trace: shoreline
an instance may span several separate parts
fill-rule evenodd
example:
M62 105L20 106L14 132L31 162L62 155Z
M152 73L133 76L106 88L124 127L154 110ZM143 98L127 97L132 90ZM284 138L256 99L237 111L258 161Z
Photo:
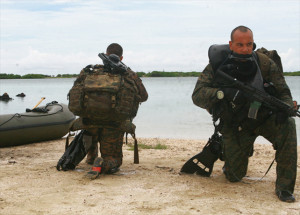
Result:
M271 145L255 143L254 154L249 160L249 166L247 176L241 182L235 183L228 182L222 172L223 161L217 160L210 178L195 175L181 174L180 170L183 164L190 158L201 151L207 140L174 139L168 138L138 138L138 144L152 145L161 144L166 145L167 149L139 149L140 164L133 164L133 152L128 144L123 146L123 164L118 172L112 175L103 175L99 178L92 181L84 177L85 173L92 167L83 160L74 171L57 171L55 167L64 150L65 144L65 138L57 140L0 149L0 182L1 186L0 209L0 214L121 214L253 214L297 214L300 210L300 166L298 160L297 173L297 180L294 194L296 198L296 203L285 203L280 201L274 193L276 174L276 162L272 167L268 174L260 181L275 156L275 152ZM298 146L298 158L300 155L300 146ZM128 137L128 142L133 143L132 139Z
M192 71L188 72L176 71L166 71L168 72L162 71L153 71L151 72L136 72L139 76L141 78L170 78L183 77L199 77L199 76L202 71ZM50 79L71 78L77 78L79 74L80 73L72 74L56 74L56 76L52 75L42 74L32 74L34 73L21 75L19 74L11 74L3 73L1 74L0 75L0 80L5 79L24 79ZM296 76L300 76L300 71L295 71L293 72L283 72L284 77L285 76L292 76L292 77Z

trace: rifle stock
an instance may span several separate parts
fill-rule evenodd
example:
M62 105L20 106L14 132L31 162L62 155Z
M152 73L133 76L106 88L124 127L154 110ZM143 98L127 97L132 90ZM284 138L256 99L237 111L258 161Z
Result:
M289 116L294 117L300 117L300 112L292 106L291 106L280 100L270 95L265 92L258 89L242 82L236 79L225 73L219 69L216 72L216 77L220 77L226 81L227 81L234 87L244 92L252 97L254 101L260 102L260 103L274 111L281 111L286 112Z

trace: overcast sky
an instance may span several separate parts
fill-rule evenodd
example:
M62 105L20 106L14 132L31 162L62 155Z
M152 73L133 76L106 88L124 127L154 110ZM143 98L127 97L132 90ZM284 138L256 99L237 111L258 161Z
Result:
M105 52L107 46L111 43L116 42L122 45L124 50L124 57L123 62L135 71L149 72L154 70L163 71L202 71L208 62L207 51L210 45L229 43L231 30L239 25L245 25L252 29L257 47L264 47L268 49L276 49L282 57L284 71L300 71L300 0L211 0L110 0L0 0L0 12L1 44L0 69L1 73L27 74L34 73L54 75L68 73L72 74L79 73L82 68L89 64L103 63L98 56L98 52Z

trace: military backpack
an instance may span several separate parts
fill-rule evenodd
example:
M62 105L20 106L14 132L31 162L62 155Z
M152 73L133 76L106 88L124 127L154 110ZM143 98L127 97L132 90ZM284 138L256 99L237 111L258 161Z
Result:
M75 82L73 87L70 90L68 95L69 103L68 107L75 115L95 121L100 122L122 121L128 119L133 119L136 115L138 110L140 99L138 88L135 82L131 77L133 72L129 68L117 69L107 64L101 65L90 65L84 68Z

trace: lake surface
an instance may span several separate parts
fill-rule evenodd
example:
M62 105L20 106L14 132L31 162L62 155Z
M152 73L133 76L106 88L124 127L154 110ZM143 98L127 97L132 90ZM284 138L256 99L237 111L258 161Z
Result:
M214 130L211 117L206 110L200 108L194 105L191 98L197 79L196 77L174 77L170 78L142 78L144 84L149 94L149 100L141 104L137 117L133 120L137 127L136 132L137 137L149 137L172 138L194 139L207 140L212 134ZM32 109L40 100L42 96L46 98L40 105L41 106L53 101L68 104L67 93L72 86L75 78L69 78L65 79L0 79L0 94L7 92L13 100L6 102L0 101L0 114L20 113L25 112L26 108ZM295 77L286 77L286 80L291 90L294 100L300 101L300 76ZM260 136L255 142L266 143L269 142ZM23 92L27 96L23 98L14 96ZM299 118L296 118L297 131L299 130L300 122ZM299 131L297 135L299 141Z

